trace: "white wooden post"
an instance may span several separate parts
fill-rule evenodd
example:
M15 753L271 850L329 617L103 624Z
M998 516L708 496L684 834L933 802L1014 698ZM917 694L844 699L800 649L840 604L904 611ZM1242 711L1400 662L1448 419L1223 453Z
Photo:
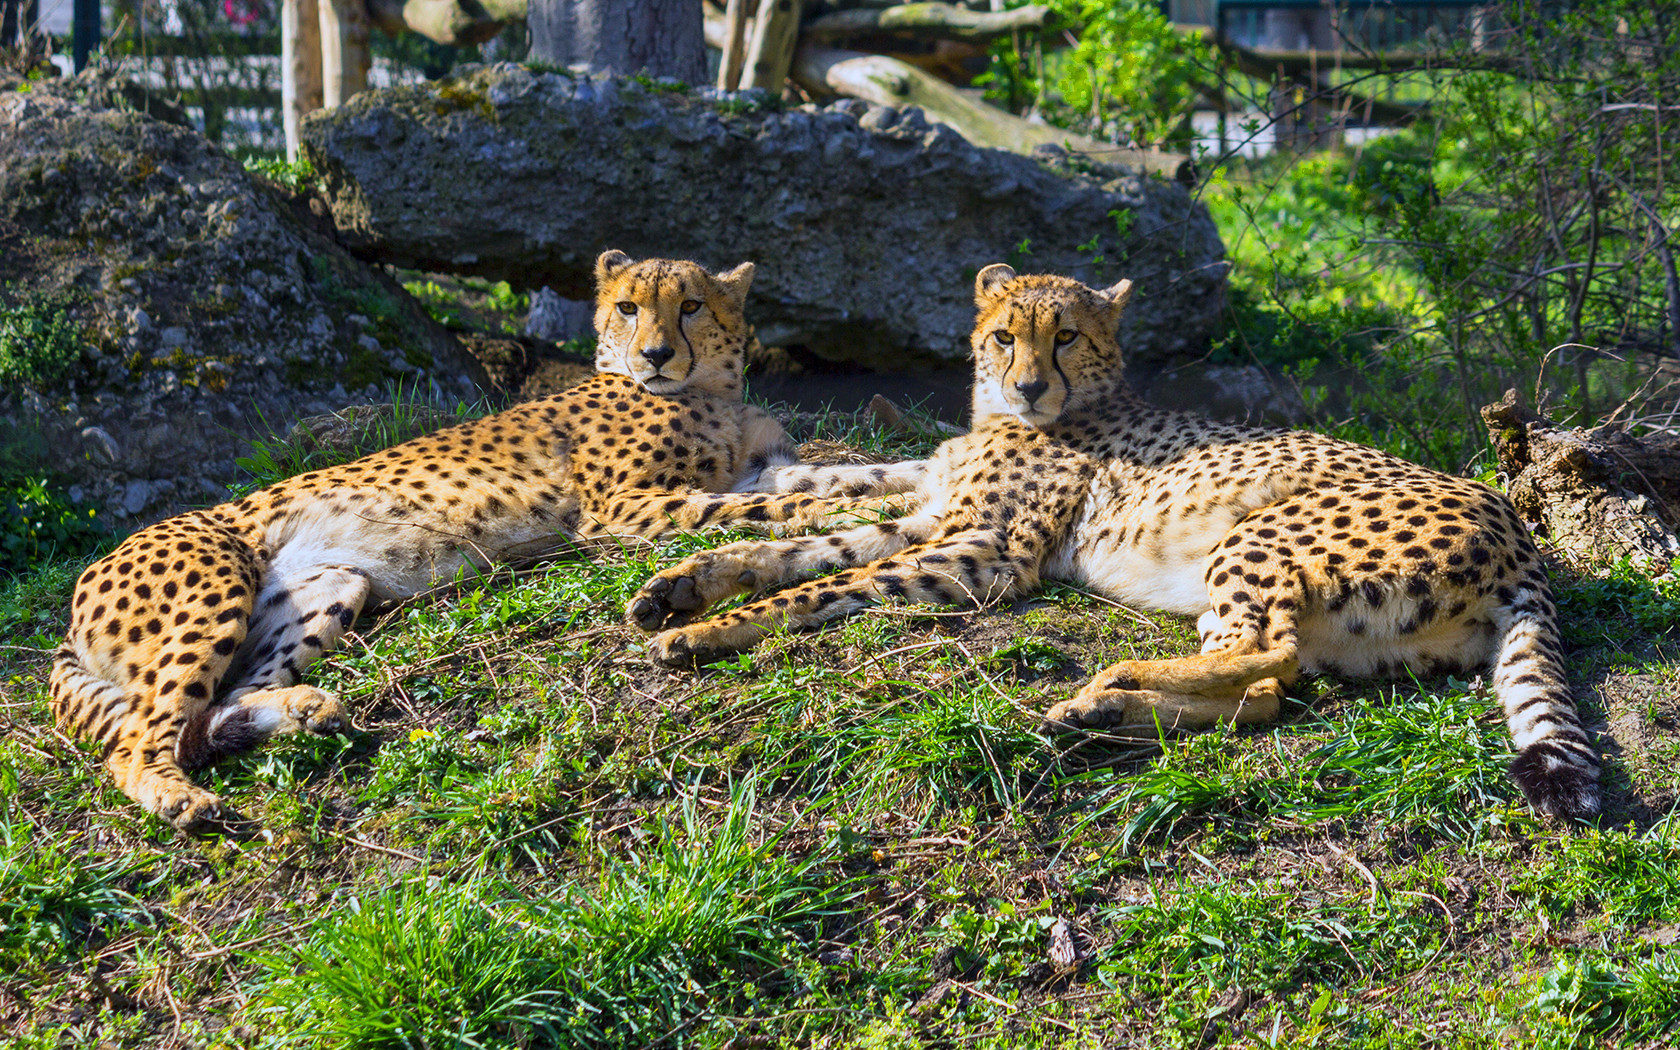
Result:
M307 114L321 108L323 104L320 16L317 11L317 0L283 0L281 13L282 77L282 98L283 120L288 161L298 160L301 122Z

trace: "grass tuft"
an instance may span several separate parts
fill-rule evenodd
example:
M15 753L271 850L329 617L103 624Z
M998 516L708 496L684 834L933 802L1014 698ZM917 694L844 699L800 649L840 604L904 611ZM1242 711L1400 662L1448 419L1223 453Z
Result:
M759 840L753 828L756 790L746 781L734 787L718 825L703 819L699 789L684 797L680 824L657 822L646 844L620 857L602 853L594 887L573 886L552 896L537 896L490 877L457 883L418 879L345 905L321 921L305 943L265 959L268 975L259 1012L279 1035L272 1044L340 1048L533 1045L580 1048L686 1042L679 1034L702 1017L750 998L761 974L789 962L794 928L820 921L836 901L836 891L817 886L812 863L782 857L776 835Z

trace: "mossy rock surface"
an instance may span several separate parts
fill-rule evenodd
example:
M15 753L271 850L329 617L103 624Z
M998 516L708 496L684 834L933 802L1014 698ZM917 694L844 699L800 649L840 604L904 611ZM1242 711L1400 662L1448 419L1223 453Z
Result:
M139 520L222 496L248 438L287 426L297 415L336 409L399 378L409 383L434 379L447 391L463 395L484 373L456 340L387 275L344 252L306 200L252 174L186 125L181 114L120 79L91 74L60 80L27 81L0 75L0 313L27 318L63 318L48 361L19 360L0 392L0 431L39 435L55 453L46 467L75 481L85 499Z

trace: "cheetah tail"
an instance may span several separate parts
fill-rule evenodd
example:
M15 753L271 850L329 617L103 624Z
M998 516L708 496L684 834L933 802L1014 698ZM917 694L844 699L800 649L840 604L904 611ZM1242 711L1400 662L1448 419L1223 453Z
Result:
M1590 818L1601 810L1600 759L1577 712L1563 669L1562 650L1553 604L1543 583L1537 588L1530 586L1508 607L1493 677L1494 691L1502 706L1518 755L1508 772L1537 810L1548 815L1570 818Z

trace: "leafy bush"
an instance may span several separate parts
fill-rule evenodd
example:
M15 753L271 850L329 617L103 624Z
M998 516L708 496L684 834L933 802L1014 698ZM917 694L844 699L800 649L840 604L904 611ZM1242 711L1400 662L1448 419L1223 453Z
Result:
M26 296L11 307L0 303L0 383L25 383L36 386L50 386L67 377L79 362L82 344L81 328L68 316L68 303L63 297Z
M1060 24L1078 27L1077 41L1066 50L1048 51L1020 34L993 44L989 73L976 80L987 87L987 98L1017 112L1034 112L1052 123L1098 137L1139 144L1188 143L1189 117L1206 70L1212 66L1204 47L1175 33L1158 4L1145 0L1049 0Z
M522 329L522 319L530 310L529 294L515 292L507 281L490 282L471 278L457 278L444 285L433 279L404 282L404 289L422 304L432 318L446 327L458 329L471 328L499 331L516 336Z
M10 481L0 481L0 572L20 574L40 563L59 558L80 556L94 549L108 537L108 531L94 509L75 504L41 476L28 476Z
M246 170L265 177L295 193L318 189L322 184L321 177L307 157L301 157L295 161L288 161L284 156L253 153L245 157L242 162Z

